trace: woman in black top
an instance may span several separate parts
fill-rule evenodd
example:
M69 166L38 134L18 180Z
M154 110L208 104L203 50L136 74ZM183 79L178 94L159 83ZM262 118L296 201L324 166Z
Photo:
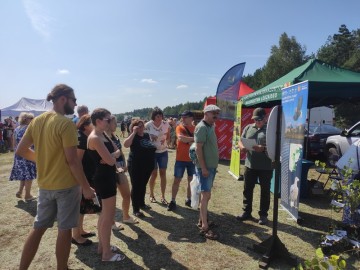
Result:
M79 120L76 125L78 129L78 141L77 154L78 158L82 161L83 170L86 177L91 187L95 187L92 180L93 175L95 171L95 167L87 149L87 139L89 135L93 129L93 126L91 122L91 118L89 114L84 114ZM92 199L88 200L82 196L80 207L80 215L78 225L78 227L72 229L72 243L78 245L82 246L86 246L92 244L92 240L86 239L88 237L95 236L95 233L91 232L86 232L83 227L84 215L85 214L97 213L101 211L101 207L94 205L93 201Z
M144 217L144 214L139 210L142 209L146 210L151 208L145 204L145 200L146 186L148 182L150 176L155 166L155 153L156 147L150 140L149 134L144 133L144 122L141 120L134 120L130 127L131 133L129 137L124 141L124 147L130 147L130 151L128 159L128 169L132 185L131 196L132 200L133 212L135 216L140 217Z
M129 215L130 201L130 189L128 180L126 175L127 169L125 157L122 151L122 146L119 137L115 133L117 127L117 123L115 115L111 115L111 120L109 128L106 132L111 139L120 151L120 156L116 160L116 165L119 172L117 182L117 187L121 195L122 199L122 205L123 223L134 224L138 223L138 220L133 218ZM120 225L117 225L115 221L113 227L112 225L113 230L120 230L124 228Z
M95 167L95 170L93 178L96 193L100 196L102 205L102 211L99 217L98 224L98 236L99 240L98 249L98 253L102 255L102 261L119 261L125 258L123 255L114 253L117 248L110 245L111 231L115 213L116 199L116 158L120 157L120 152L108 136L106 136L105 132L108 128L111 120L110 118L111 114L108 110L100 108L101 109L95 109L91 115L92 124L94 125L94 129L88 137L88 148Z

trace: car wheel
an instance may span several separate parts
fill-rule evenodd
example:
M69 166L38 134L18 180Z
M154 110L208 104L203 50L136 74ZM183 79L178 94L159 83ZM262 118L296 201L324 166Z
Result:
M340 158L340 154L339 154L337 149L334 147L332 147L328 149L327 154L327 162L329 166L334 167L336 166L336 163L339 159Z

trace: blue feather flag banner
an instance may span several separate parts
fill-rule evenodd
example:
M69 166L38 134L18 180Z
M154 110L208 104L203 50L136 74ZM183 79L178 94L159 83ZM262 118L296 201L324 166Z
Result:
M217 105L221 110L220 114L220 118L224 119L235 120L235 106L238 100L238 96L240 87L240 84L245 66L245 62L236 65L229 69L222 78L219 83L217 90L216 97Z

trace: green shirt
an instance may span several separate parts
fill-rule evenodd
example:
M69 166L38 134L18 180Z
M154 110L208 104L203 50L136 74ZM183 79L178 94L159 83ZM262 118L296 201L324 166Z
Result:
M203 147L202 147L205 163L207 168L218 168L219 156L217 141L217 138L215 132L214 126L212 124L212 126L208 124L202 120L198 124L195 129L194 135L194 139L195 143L203 143ZM200 169L200 165L197 160L196 166Z
M273 168L271 159L268 157L266 152L262 152L250 151L248 149L245 161L245 166L251 169L264 170L272 170ZM250 125L246 126L241 136L242 138L255 139L256 143L259 145L265 146L266 148L266 126L265 124L262 128L258 129L255 124L248 124Z

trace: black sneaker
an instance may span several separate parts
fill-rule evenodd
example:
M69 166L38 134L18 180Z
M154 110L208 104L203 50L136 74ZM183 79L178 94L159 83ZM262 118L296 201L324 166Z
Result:
M266 225L268 222L268 218L265 216L260 216L260 220L259 218L258 224L262 225Z
M190 199L186 199L185 202L185 206L191 207L191 200Z
M244 213L238 216L236 216L236 218L239 222L240 221L248 220L253 218L252 215L246 212L244 212Z
M176 206L176 203L173 201L171 201L168 205L167 210L169 211L171 211L175 210Z

